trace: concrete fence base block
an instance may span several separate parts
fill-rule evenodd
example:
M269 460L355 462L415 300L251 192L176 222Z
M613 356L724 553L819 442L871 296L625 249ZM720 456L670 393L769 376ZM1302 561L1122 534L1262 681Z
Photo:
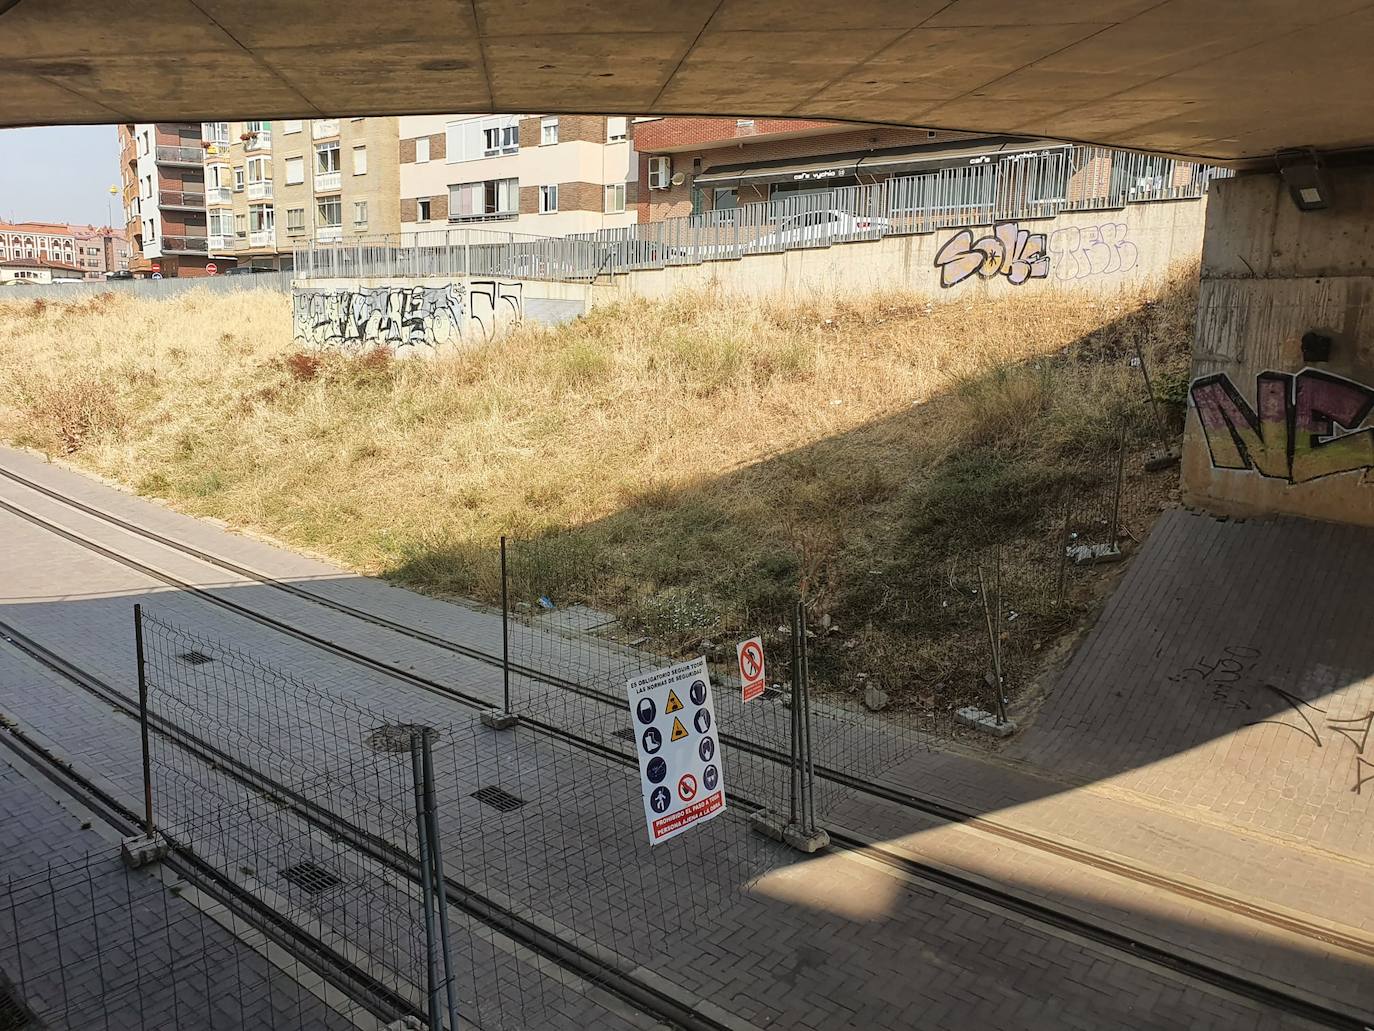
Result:
M498 730L505 730L518 725L519 717L513 713L508 713L498 707L481 712L480 717L481 723L487 727Z
M1071 546L1067 550L1068 557L1077 565L1105 563L1120 561L1125 557L1116 542L1099 544L1087 544Z
M976 707L966 707L956 711L956 721L961 724L977 731L1001 738L1008 737L1016 731L1017 727L1015 722L1009 719L998 724L996 715Z
M1177 447L1166 450L1154 450L1147 455L1144 464L1145 471L1150 472L1161 471L1179 464L1181 457L1181 452Z
M765 810L753 814L748 818L752 829L766 837L785 844L803 853L810 854L827 847L830 842L829 834L821 829L805 830L801 825L788 822Z
M170 846L166 839L158 834L150 838L144 835L122 838L121 845L121 858L126 865L136 869L165 858L169 851Z

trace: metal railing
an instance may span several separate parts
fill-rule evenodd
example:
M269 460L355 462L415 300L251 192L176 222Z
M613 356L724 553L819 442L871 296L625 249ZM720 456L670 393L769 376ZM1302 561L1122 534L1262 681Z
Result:
M247 199L252 200L272 199L274 195L273 180L269 179L257 181L249 181L246 185Z
M160 146L155 147L155 157L158 162L202 165L204 157L204 152L200 147L178 146Z
M228 187L208 187L206 195L206 203L214 205L228 205L232 204L232 190Z
M602 275L742 257L1016 220L1050 218L1063 212L1123 208L1126 204L1202 197L1211 179L1233 174L1227 169L1098 147L1064 145L1034 151L979 157L967 164L814 193L786 194L772 200L619 228L555 238L456 228L407 232L399 236L355 239L341 248L297 247L296 267L301 278L345 276L495 275L523 278L590 281Z
M192 193L181 191L164 191L159 192L159 205L163 207L175 207L204 208L206 201L206 196L202 193Z
M193 253L202 254L208 251L207 245L208 241L206 237L168 236L163 236L160 241L160 248L163 253Z

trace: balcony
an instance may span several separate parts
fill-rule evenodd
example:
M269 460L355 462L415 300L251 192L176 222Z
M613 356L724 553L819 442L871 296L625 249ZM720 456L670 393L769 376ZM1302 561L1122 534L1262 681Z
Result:
M208 237L208 247L209 253L213 254L234 251L236 244L235 236L230 235L212 235Z
M205 207L206 199L204 193L192 193L181 191L164 191L159 192L159 206L163 208L173 208L199 210Z
M209 205L228 205L232 204L232 190L227 187L208 187L206 193L206 203Z
M263 180L261 181L249 181L246 186L247 200L264 200L273 198L273 180Z
M472 214L450 214L448 221L452 223L461 223L465 224L472 223L509 221L518 219L519 213L515 211L505 212L482 213Z
M160 251L165 254L174 253L197 254L208 254L207 237L163 236L160 242Z
M245 153L270 151L272 139L270 131L260 131L260 132L245 134L244 145Z
M205 152L199 147L178 146L160 146L155 147L155 158L157 163L162 164L196 167L202 167Z
M342 239L342 225L338 226L322 226L317 228L316 235L317 241L322 243L337 242Z
M252 230L249 235L249 246L253 248L267 248L275 246L275 231L272 229Z
M316 140L329 138L340 135L340 123L338 119L321 119L312 121L312 138Z
M338 170L333 172L317 173L314 178L314 188L316 193L325 193L341 190L341 174Z

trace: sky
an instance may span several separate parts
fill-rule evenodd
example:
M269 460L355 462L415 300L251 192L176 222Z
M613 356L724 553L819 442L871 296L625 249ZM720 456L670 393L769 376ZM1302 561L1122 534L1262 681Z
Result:
M40 221L103 225L112 218L117 227L122 223L121 198L109 196L109 187L120 183L119 156L116 126L65 126L0 130L0 219L15 221Z

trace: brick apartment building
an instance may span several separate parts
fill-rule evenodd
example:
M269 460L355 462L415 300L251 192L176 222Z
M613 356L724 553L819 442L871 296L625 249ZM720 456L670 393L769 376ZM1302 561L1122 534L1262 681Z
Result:
M167 278L205 276L210 258L208 250L204 163L200 123L141 123L119 125L121 175L126 213L126 233L131 249L130 270L142 274L157 272Z
M616 116L499 114L483 116L438 115L401 118L400 152L401 226L403 234L459 226L483 227L544 236L559 236L627 226L637 221L638 181L629 118Z
M0 261L36 261L62 272L76 270L82 279L102 279L107 272L129 269L130 248L122 233L108 226L104 227L35 222L15 223L0 221Z
M671 117L637 118L634 127L635 146L639 156L639 180L647 187L639 193L638 220L647 222L725 209L795 193L826 190L872 182L967 159L974 154L1038 145L1037 141L956 132L825 121L766 118Z

